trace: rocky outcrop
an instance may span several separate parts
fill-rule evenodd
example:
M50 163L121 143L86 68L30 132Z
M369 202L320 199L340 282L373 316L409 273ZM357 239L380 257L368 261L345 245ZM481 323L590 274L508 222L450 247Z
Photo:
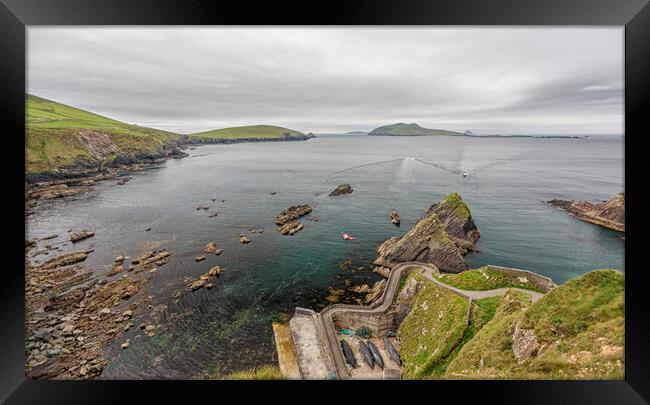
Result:
M87 238L94 236L95 234L94 232L86 230L80 230L82 231L72 232L69 237L70 241L74 243Z
M522 363L534 354L538 348L539 344L533 329L524 329L520 327L520 321L517 320L512 337L512 351L518 363Z
M298 220L295 220L288 222L278 227L279 232L283 235L293 235L298 232L304 228L304 225Z
M74 252L70 252L48 260L38 267L44 270L52 269L80 262L85 260L88 256L89 251L78 251Z
M245 235L240 233L239 238L240 243L245 244L249 243L252 241Z
M219 248L215 242L210 242L205 245L203 252L210 254L220 255L223 251L223 249Z
M329 192L329 196L337 196L345 194L348 194L353 192L353 190L350 184L342 184L338 186L330 193Z
M374 284L368 291L365 297L365 304L369 304L373 302L379 298L382 294L385 288L387 283L387 279L382 279Z
M619 231L625 233L625 197L624 193L619 193L607 201L599 203L592 203L583 200L577 201L571 201L554 199L547 202L553 205L560 207L572 215L581 220Z
M312 212L312 207L306 204L304 205L293 206L279 213L275 218L275 223L279 225L278 230L282 235L293 235L304 228L304 225L297 219Z
M378 266L391 268L401 262L418 261L433 264L443 271L457 273L467 269L462 256L466 253L474 249L480 234L473 220L469 209L457 193L452 193L439 203L433 205L419 222L401 238L395 237L389 239L380 245L377 250L379 256L374 263Z
M288 222L299 218L312 212L312 207L306 204L302 205L292 206L278 214L275 218L276 225L282 225Z
M396 210L392 210L390 214L390 219L391 223L392 223L399 226L400 224L400 217Z
M221 275L221 268L218 266L213 266L208 272L201 276L197 280L193 280L187 284L187 288L191 291L195 291L202 288L206 288L208 289L212 288L212 281Z

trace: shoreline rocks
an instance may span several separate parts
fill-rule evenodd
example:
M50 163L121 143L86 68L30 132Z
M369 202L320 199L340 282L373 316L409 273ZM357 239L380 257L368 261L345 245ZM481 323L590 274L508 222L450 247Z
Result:
M343 195L344 194L348 194L353 192L353 190L350 184L342 184L338 186L331 192L329 194L330 197Z
M547 202L550 204L559 207L578 219L598 225L621 232L625 232L625 193L620 193L606 201L594 204L583 200L575 201L554 199Z
M96 233L91 231L86 230L82 230L80 231L72 232L69 237L70 241L74 243L87 238L93 237Z

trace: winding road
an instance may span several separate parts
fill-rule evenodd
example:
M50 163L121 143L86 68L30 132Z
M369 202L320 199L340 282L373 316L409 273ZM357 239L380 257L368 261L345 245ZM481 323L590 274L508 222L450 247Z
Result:
M472 291L459 289L440 282L433 274L439 272L437 268L429 264L418 262L404 262L394 267L391 272L385 289L381 297L374 303L368 306L337 304L329 306L320 312L319 318L327 340L328 351L335 369L333 370L338 379L349 379L350 375L343 355L340 348L333 320L333 316L342 312L363 313L370 315L382 314L388 311L394 300L402 276L416 270L422 269L422 275L440 287L446 288L468 299L471 305L472 300L504 295L508 290L513 289L529 294L533 303L545 294L518 288L503 288L481 291Z

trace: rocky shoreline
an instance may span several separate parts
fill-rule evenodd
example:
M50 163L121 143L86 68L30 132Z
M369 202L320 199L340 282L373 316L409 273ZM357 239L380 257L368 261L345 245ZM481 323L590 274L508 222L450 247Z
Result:
M559 207L578 219L598 225L621 232L625 232L625 193L619 193L610 199L599 203L592 203L582 200L575 201L554 199L547 202L550 204Z
M58 251L69 242L57 240L57 234L37 241L26 241L26 283L25 287L26 303L26 376L31 379L92 379L98 377L108 362L106 349L134 327L136 319L146 320L138 327L148 336L153 336L160 326L151 321L161 309L152 304L153 296L146 294L145 286L157 274L157 269L167 263L167 257L172 254L164 249L145 252L136 259L120 256L107 266L113 268L106 274L86 268L83 263L93 253L93 249L70 251L40 262L37 257ZM122 350L127 349L129 345L128 339L119 344Z

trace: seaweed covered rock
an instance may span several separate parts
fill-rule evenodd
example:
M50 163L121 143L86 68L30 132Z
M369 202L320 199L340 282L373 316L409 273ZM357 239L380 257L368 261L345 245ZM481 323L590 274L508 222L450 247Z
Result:
M468 207L457 193L452 193L440 202L431 206L424 217L401 238L393 237L381 244L377 249L379 257L374 261L376 265L391 268L402 262L419 261L433 264L443 271L457 273L467 269L462 256L469 251L473 250L480 234L473 220Z

